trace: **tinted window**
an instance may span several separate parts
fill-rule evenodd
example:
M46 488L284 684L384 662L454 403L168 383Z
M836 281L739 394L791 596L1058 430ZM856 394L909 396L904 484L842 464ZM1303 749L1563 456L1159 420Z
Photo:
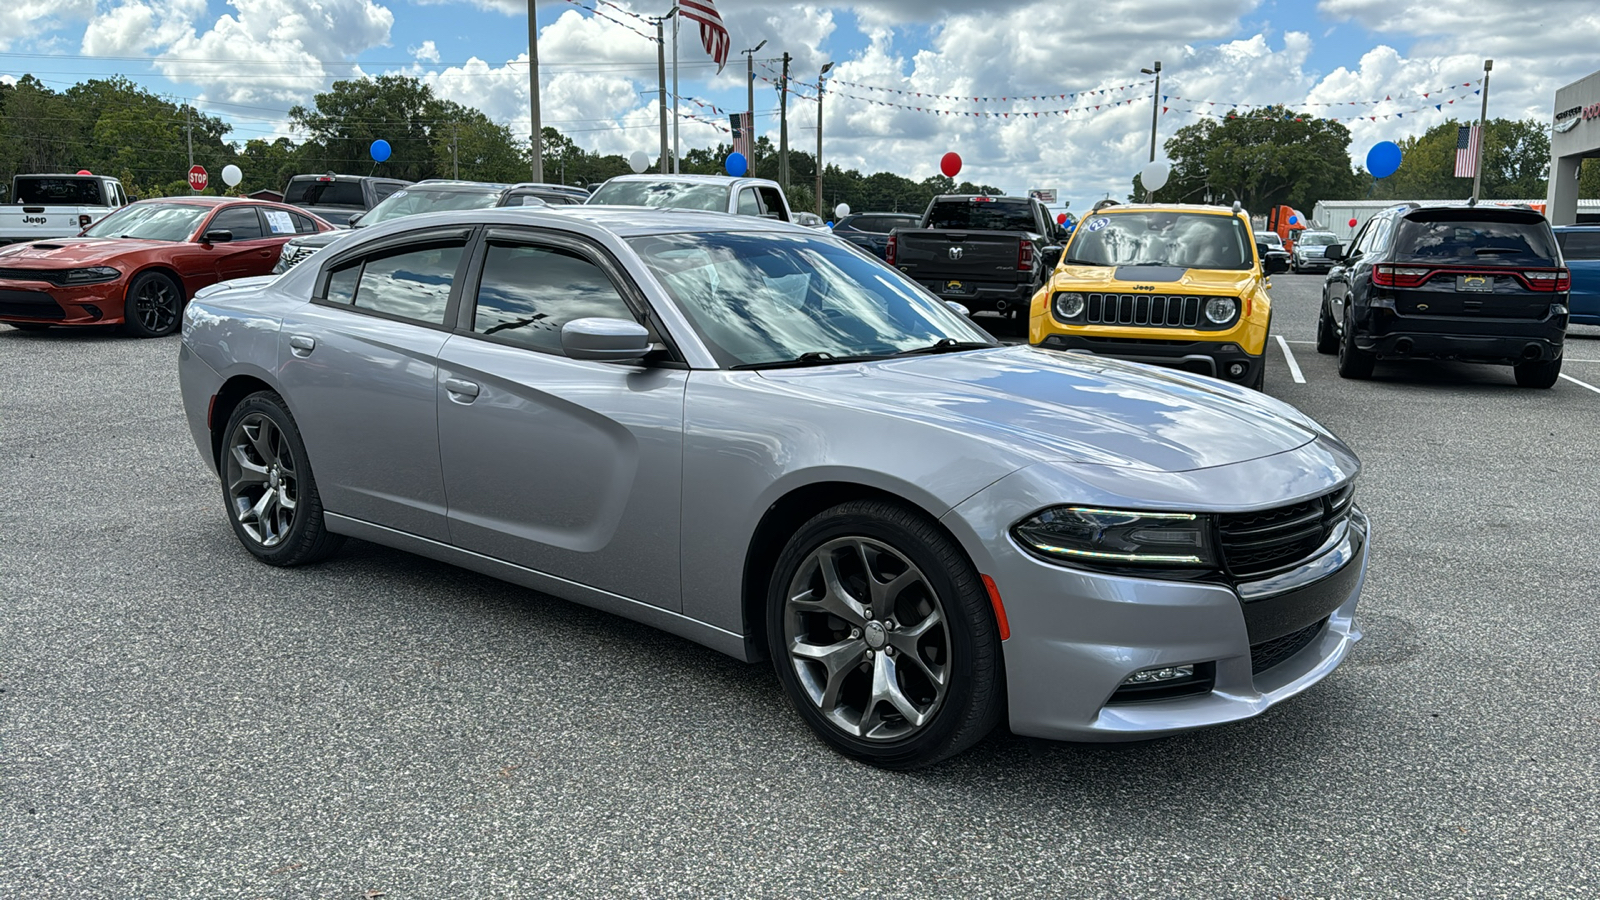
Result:
M462 245L433 246L366 260L353 301L354 306L435 325L443 325L451 287L462 253Z
M292 205L307 206L325 206L348 207L356 209L365 209L366 205L359 182L347 181L318 181L314 179L297 180L292 180L286 189L284 202Z
M933 229L960 229L1006 231L1033 231L1036 224L1028 201L1021 199L990 200L986 199L962 199L936 202L931 210L927 227Z
M361 266L358 262L334 271L330 274L325 296L329 302L348 305L353 301L356 285L361 272Z
M779 218L785 218L785 205L781 195L777 189L769 187L762 187L757 190L763 205L763 213Z
M242 241L260 239L264 234L256 209L251 207L223 209L215 215L206 227L206 231L227 230L231 232L233 241Z
M1566 260L1593 260L1600 259L1600 231L1590 231L1578 232L1558 232L1557 237Z
M99 182L91 179L23 177L16 179L16 203L24 205L48 205L101 206L105 205Z
M614 180L602 185L587 202L598 205L633 205L660 208L676 208L726 212L728 200L728 187L723 184L687 183L668 180L652 181L618 181Z
M1072 264L1115 266L1166 266L1207 269L1244 270L1254 267L1253 236L1238 216L1160 211L1107 213L1089 217L1074 233L1065 255Z
M1484 217L1481 212L1464 215L1456 210L1440 211L1424 210L1399 219L1395 248L1397 256L1441 261L1486 263L1503 262L1552 262L1557 256L1552 233L1543 218L1534 216L1495 218Z
M560 329L566 322L583 317L601 317L633 320L637 319L602 270L587 259L562 249L510 244L491 244L486 258L475 311L474 332L492 335L535 349L561 353Z
M307 216L296 214L291 214L294 222L295 232L300 234L309 233L316 233L318 228L315 222Z

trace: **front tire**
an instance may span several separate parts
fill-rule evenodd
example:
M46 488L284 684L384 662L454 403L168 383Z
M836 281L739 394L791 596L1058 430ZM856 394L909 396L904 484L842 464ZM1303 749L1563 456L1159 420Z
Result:
M1361 351L1355 344L1355 330L1352 316L1347 305L1344 317L1342 333L1337 347L1339 376L1346 379L1362 380L1370 378L1374 370L1376 359L1375 353Z
M1514 365L1514 373L1518 385L1526 388L1547 389L1555 385L1560 375L1562 359L1558 358L1552 360L1522 363Z
M147 338L166 336L179 330L185 300L182 287L161 272L145 272L134 278L127 290L124 308L124 331L133 336Z
M319 561L337 551L345 538L327 531L319 495L296 423L277 394L265 390L248 396L235 408L226 426L219 468L226 510L237 538L255 557L271 565L287 567Z
M812 518L791 538L778 561L768 589L767 640L777 675L790 701L816 734L843 755L885 768L908 769L929 765L961 752L982 739L1001 718L1004 696L1000 641L985 586L960 547L929 518L895 503L874 500L843 503Z

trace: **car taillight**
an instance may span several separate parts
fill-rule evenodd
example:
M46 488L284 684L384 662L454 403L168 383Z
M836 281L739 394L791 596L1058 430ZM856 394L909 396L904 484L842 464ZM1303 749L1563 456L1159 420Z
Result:
M1372 280L1374 285L1390 287L1413 287L1418 286L1426 282L1432 273L1431 269L1419 267L1410 267L1386 265L1374 266Z
M897 249L897 240L895 236L891 234L887 239L885 251L885 261L893 265L896 261Z
M1522 273L1525 280L1533 290L1555 292L1561 292L1570 290L1570 272L1566 268L1553 271L1526 271Z
M1019 244L1019 251L1017 267L1020 270L1028 270L1032 268L1035 252L1035 247L1029 240L1022 240Z

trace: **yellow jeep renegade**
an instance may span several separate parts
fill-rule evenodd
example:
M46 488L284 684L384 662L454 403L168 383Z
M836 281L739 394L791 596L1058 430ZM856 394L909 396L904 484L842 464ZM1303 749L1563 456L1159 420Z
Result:
M1148 205L1106 206L1082 218L1048 281L1033 297L1030 312L1029 343L1044 348L1093 353L1190 370L1260 389L1264 379L1264 356L1271 314L1267 280L1248 214L1236 208L1190 205Z

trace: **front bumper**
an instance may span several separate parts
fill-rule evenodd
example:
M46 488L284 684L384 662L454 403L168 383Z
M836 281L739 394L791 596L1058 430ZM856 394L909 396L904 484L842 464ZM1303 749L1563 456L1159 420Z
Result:
M16 281L0 282L0 322L16 321L57 325L88 325L117 323L122 321L126 283L125 277L111 281L72 287L57 286L48 282Z
M1319 269L1325 271L1330 270L1334 267L1334 262L1323 257L1307 257L1303 258L1297 257L1293 259L1293 267L1303 270L1312 269Z
M1345 529L1288 584L1234 588L1220 583L1164 581L1089 572L1038 560L1007 539L1005 548L980 564L993 577L1004 602L1012 636L1003 643L1011 730L1017 734L1072 741L1121 741L1151 738L1250 718L1303 691L1330 675L1360 638L1354 617L1368 562L1368 522L1357 509ZM1213 680L1204 692L1141 702L1113 702L1113 697L1134 672L1184 664L1206 669Z
M1232 341L1198 341L1131 339L1072 333L1058 333L1047 335L1038 346L1047 349L1111 356L1115 358L1176 368L1247 385L1252 383L1265 363L1264 356L1252 356Z

